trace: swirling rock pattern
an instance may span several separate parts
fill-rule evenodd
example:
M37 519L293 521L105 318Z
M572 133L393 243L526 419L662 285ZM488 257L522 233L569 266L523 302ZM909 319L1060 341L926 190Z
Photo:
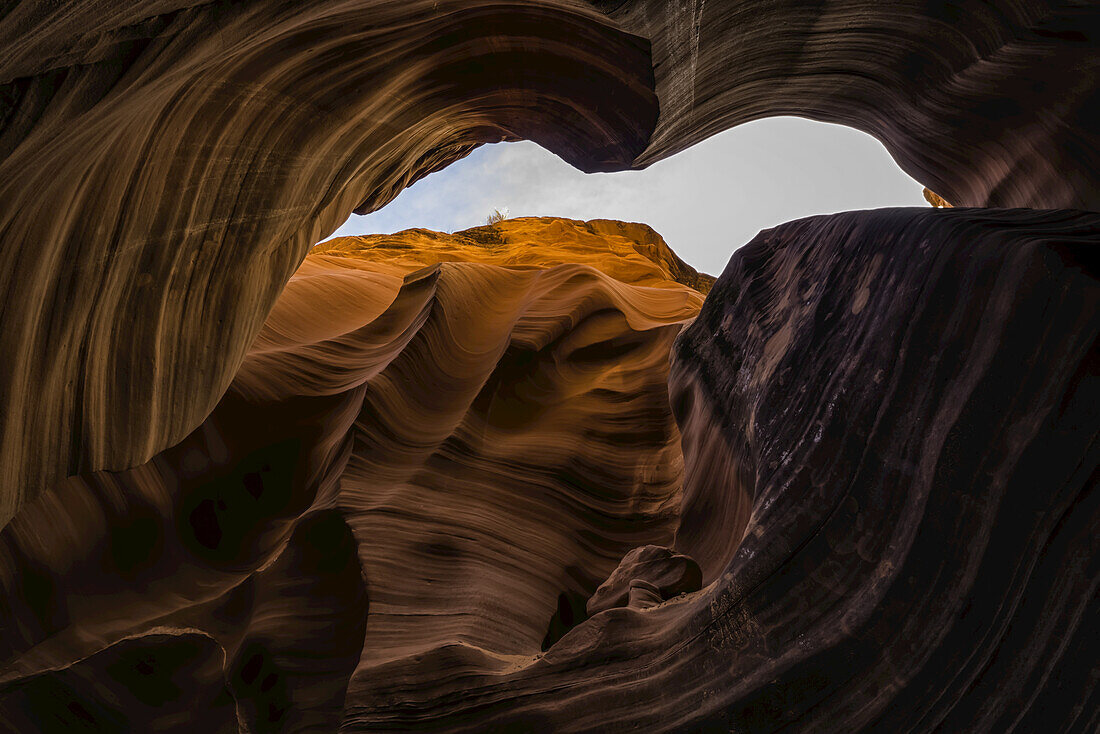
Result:
M224 399L198 430L145 465L118 473L96 472L68 479L28 503L0 535L0 717L10 730L179 730L193 708L217 731L334 731L354 706L397 702L381 686L428 690L441 679L499 674L531 662L585 616L584 603L635 546L671 543L677 527L683 461L666 387L672 341L702 304L703 295L674 278L708 281L683 264L648 226L524 218L495 225L489 246L483 228L450 236L417 229L394 237L337 239L312 253L287 286ZM559 257L592 264L554 264ZM531 265L538 241L548 244Z
M648 149L637 160L642 164L658 160L709 135L745 121L778 114L792 114L861 129L881 140L902 168L957 206L1098 207L1096 172L1100 147L1095 125L1100 34L1100 8L1095 3L1066 0L1001 3L904 0L899 2L800 0L595 0L622 28L651 40L661 114Z
M6 358L0 377L0 523L8 520L22 502L66 475L134 467L184 438L208 416L233 378L283 286L310 247L352 212L377 209L410 183L487 142L530 137L586 171L647 165L729 126L768 115L795 114L856 126L880 138L905 169L957 205L1099 206L1096 108L1100 7L1076 0L1018 0L1012 3L833 0L325 0L307 3L258 0L231 3L171 0L117 2L20 0L0 13L0 238L0 351Z
M725 443L723 460L738 466L737 485L753 496L753 510L736 554L704 563L719 580L713 624L733 657L724 715L749 732L791 723L807 731L1036 731L1090 731L1098 722L1095 619L1098 615L1094 538L1099 530L1097 333L1099 217L1080 212L900 210L809 219L767 231L734 256L702 314L677 346L672 381L680 415L705 402ZM685 486L685 515L694 498L724 491L721 484ZM692 528L681 524L678 546L691 553ZM705 460L684 442L687 462Z
M1097 289L1098 127L1100 5L1078 0L1017 0L1010 3L837 0L409 0L21 2L0 10L0 590L0 724L10 730L151 730L374 730L1095 731L1100 725L1097 661ZM534 230L480 229L455 239L409 234L432 259L399 257L391 240L340 242L302 261L310 247L348 215L379 208L410 183L488 142L530 137L587 172L645 166L741 121L788 113L855 126L880 138L904 169L957 206L1027 206L1071 209L853 213L798 222L767 232L738 254L676 349L669 406L667 350L700 303L702 282L639 228L558 223L572 266L529 253L502 264L501 245L530 248ZM598 255L579 246L601 237L609 243Z
M523 138L539 142L587 171L626 168L644 147L658 110L644 41L619 31L604 17L575 3L506 3L484 0L329 2L300 5L263 0L243 3L91 3L22 3L0 18L0 84L0 238L0 316L7 327L0 335L0 352L11 356L0 380L0 412L8 429L0 433L0 522L24 499L61 476L91 470L129 468L182 439L208 415L228 385L277 297L311 245L336 228L354 209L368 211L386 203L409 184L487 142Z
M1095 541L1100 525L1096 357L1100 307L1096 262L1100 215L1085 212L957 209L849 213L803 220L766 231L735 255L693 323L702 295L672 279L642 287L611 276L653 278L656 271L606 248L594 267L459 262L486 258L482 229L451 236L412 230L427 268L399 250L399 237L338 241L310 256L288 286L224 400L199 430L143 468L68 479L26 506L0 537L4 658L0 710L11 731L131 728L172 731L193 707L214 730L630 731L1094 731L1098 719ZM522 220L499 225L498 238L531 244L534 232L574 231L563 251L583 256L595 225L565 220Z
M589 617L612 608L626 606L637 606L636 597L643 596L647 602L659 602L680 594L698 591L701 586L701 572L697 563L689 557L667 548L649 545L629 551L611 575L596 591L587 602L586 611Z
M708 471L687 472L675 548L700 562L704 589L657 604L628 604L597 614L568 632L539 660L510 673L440 682L425 690L387 684L382 704L349 696L348 730L381 730L714 731L760 732L1093 731L1099 722L1096 537L1100 529L1097 349L1100 317L1096 254L1100 245L1100 215L1085 212L945 209L865 212L813 218L770 229L735 254L695 321L677 341L670 383L688 467L706 465Z
M727 655L730 687L718 697L724 710L710 715L743 731L762 731L786 725L809 731L1090 731L1100 720L1095 663L1098 657L1095 535L1100 530L1097 354L1100 215L1014 210L890 210L808 219L767 231L735 255L698 320L677 345L672 381L679 418L704 403L717 419L704 429L723 436L721 463L738 467L736 484L753 497L753 510L735 554L700 559L707 577L716 579L709 633ZM685 488L685 517L690 504L727 489L709 481ZM693 528L682 523L676 545L692 553ZM709 459L685 442L687 463Z

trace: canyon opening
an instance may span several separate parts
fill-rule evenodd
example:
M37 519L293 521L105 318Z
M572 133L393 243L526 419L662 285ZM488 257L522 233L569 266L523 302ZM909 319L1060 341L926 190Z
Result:
M1098 95L1100 8L1067 1L902 3L751 0L360 0L103 3L20 1L0 13L0 652L0 732L334 731L559 732L1095 732L1100 725L1098 553L1100 460Z

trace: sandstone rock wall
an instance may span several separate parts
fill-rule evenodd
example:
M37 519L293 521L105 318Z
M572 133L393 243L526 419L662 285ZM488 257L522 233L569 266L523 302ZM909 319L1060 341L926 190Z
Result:
M345 728L355 730L738 731L1091 731L1097 723L1094 620L1098 614L1094 539L1100 530L1096 342L1100 327L1096 262L1100 218L1096 214L1013 210L899 210L815 217L768 230L736 253L696 319L677 341L670 383L687 469L675 548L699 561L704 588L666 601L602 608L563 637L541 659L504 674L439 678L437 685L412 689L400 681L380 683L348 708ZM615 587L649 576L633 553L611 577Z
M635 0L489 2L485 0L326 0L322 2L49 2L21 0L0 16L0 319L4 368L0 375L0 523L25 500L68 474L134 466L182 439L208 415L231 380L276 298L312 243L334 230L352 210L368 211L383 205L411 182L487 142L529 137L589 172L646 165L739 122L776 114L796 114L860 127L881 139L905 169L957 205L1098 206L1095 109L1100 9L1074 0L1028 0L1009 4L799 0Z
M667 392L668 356L673 340L702 304L702 294L663 275L668 261L642 259L623 239L603 242L584 221L520 220L499 225L532 249L542 237L548 251L594 264L564 264L544 255L542 266L460 261L463 253L485 260L484 248L464 235L430 234L450 262L436 262L423 230L405 233L421 254L399 262L352 253L364 240L335 241L307 258L281 296L225 397L198 430L145 465L118 473L94 472L67 479L26 504L0 536L0 729L177 731L195 709L216 730L243 731L336 730L348 709L381 702L380 686L397 684L430 692L443 676L491 675L530 663L585 616L585 602L630 550L650 543L669 544L676 532L683 465Z
M1100 7L1076 0L1021 0L1012 3L839 0L375 0L65 3L24 0L0 10L0 553L0 725L10 730L241 730L864 731L1095 731L1100 724L1097 679L1097 393L1098 101ZM778 226L737 252L695 321L671 348L709 286L643 227L599 222L477 228L454 240L415 230L408 258L386 238L309 248L349 215L379 208L410 183L487 143L529 137L587 172L645 166L740 122L785 113L849 125L876 135L904 169L960 208L836 214ZM527 247L515 260L499 261L506 244Z
M585 265L504 266L456 261L463 251L485 257L469 234L405 233L431 265L386 259L401 237L337 241L309 257L285 290L224 399L197 432L141 468L69 478L28 504L0 535L3 645L0 712L9 726L176 729L190 707L218 730L630 731L977 731L1095 729L1095 537L1100 529L1096 354L1100 307L1096 265L1100 214L957 208L880 210L811 218L769 229L736 253L693 322L702 295L670 279L645 287L611 277L656 277L630 256L599 254L605 273ZM593 240L585 222L521 220L502 226L519 234L573 229L562 250L582 257Z

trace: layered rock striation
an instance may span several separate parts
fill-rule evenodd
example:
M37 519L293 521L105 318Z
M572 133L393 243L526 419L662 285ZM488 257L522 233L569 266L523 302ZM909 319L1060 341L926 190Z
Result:
M802 0L402 0L60 3L24 0L0 10L0 565L0 725L11 731L335 730L531 731L1095 731L1100 724L1097 676L1097 391L1098 101L1100 6L1076 0L947 3ZM525 220L448 236L422 231L310 247L354 211L376 210L412 182L489 142L531 138L586 172L646 166L740 122L786 113L854 126L881 139L901 166L959 209L849 213L780 225L738 251L692 326L708 281L679 262L649 229L616 223Z
M734 255L699 317L676 344L671 387L688 467L721 465L726 471L688 472L676 546L699 561L713 593L679 634L702 629L711 646L695 660L706 668L712 711L691 718L741 731L770 731L787 726L801 731L1088 731L1100 723L1100 691L1092 674L1097 656L1096 535L1100 530L1100 430L1097 338L1100 334L1100 216L1084 212L944 209L857 212L793 222L762 233ZM729 502L733 491L751 500L751 514ZM737 547L723 536L736 528Z
M0 14L0 252L0 351L6 358L0 377L0 522L6 522L24 500L69 474L130 468L183 439L208 416L231 381L282 288L310 247L354 211L376 210L412 182L488 142L528 137L586 171L615 170L647 165L732 125L771 115L794 114L857 127L879 137L906 170L957 205L1096 207L1100 198L1095 117L1100 8L1077 0L1023 0L1011 3L848 2L755 0L522 0L327 0L300 5L268 0L240 2L52 2L22 0Z
M1096 264L1100 214L955 208L882 210L810 218L766 231L736 253L707 298L674 280L664 255L644 263L615 237L599 247L593 230L648 233L631 226L529 218L495 225L496 239L521 243L520 264L488 264L511 256L508 244L484 245L484 227L454 235L426 232L336 240L310 255L281 298L225 397L201 429L141 468L69 478L27 505L0 535L3 646L0 711L9 728L177 730L192 709L215 730L473 731L922 731L1093 730L1097 724L1095 538L1100 529L1096 359L1100 304ZM530 253L541 235L558 251L600 265L555 265Z
M119 473L95 472L67 479L29 503L0 534L0 718L13 730L177 730L194 708L217 730L336 730L349 708L391 700L375 689L397 684L429 692L444 677L497 674L527 664L586 616L585 603L633 547L671 543L676 532L683 465L666 386L671 343L704 299L672 274L706 279L683 265L650 228L622 223L529 219L498 223L492 252L476 239L483 230L447 235L417 230L389 237L336 240L316 249L292 278L224 398L198 430L145 465ZM569 256L590 264L561 264Z

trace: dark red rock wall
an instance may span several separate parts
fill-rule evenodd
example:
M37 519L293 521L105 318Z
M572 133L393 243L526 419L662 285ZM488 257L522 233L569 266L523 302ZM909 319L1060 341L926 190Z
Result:
M720 469L688 477L676 547L696 552L706 574L703 590L654 607L630 605L596 614L566 635L540 659L507 675L469 677L412 691L394 682L348 709L348 729L620 731L976 731L1093 731L1100 720L1095 664L1100 655L1092 621L1099 616L1095 538L1100 530L1097 349L1100 297L1097 279L1100 216L1088 213L958 209L863 212L808 219L768 230L735 255L695 321L677 341L671 383L688 466L717 462ZM753 510L695 511L699 503L721 508L732 486L750 496ZM627 558L614 583L637 571L636 559ZM742 540L724 544L707 540L724 532ZM705 408L708 422L684 420Z
M719 716L744 730L766 731L787 723L809 731L851 731L866 727L884 731L1090 731L1100 716L1095 666L1098 657L1095 540L1100 525L1097 336L1100 331L1100 218L1093 213L974 210L892 210L812 218L766 231L735 255L698 319L677 344L672 382L682 411L704 403L716 419L705 430L722 436L755 506L742 543L733 556L699 559L722 570L711 622L732 640L730 690ZM684 488L701 502L728 489L721 481ZM676 541L690 547L694 528L684 523ZM688 465L708 460L684 443Z

